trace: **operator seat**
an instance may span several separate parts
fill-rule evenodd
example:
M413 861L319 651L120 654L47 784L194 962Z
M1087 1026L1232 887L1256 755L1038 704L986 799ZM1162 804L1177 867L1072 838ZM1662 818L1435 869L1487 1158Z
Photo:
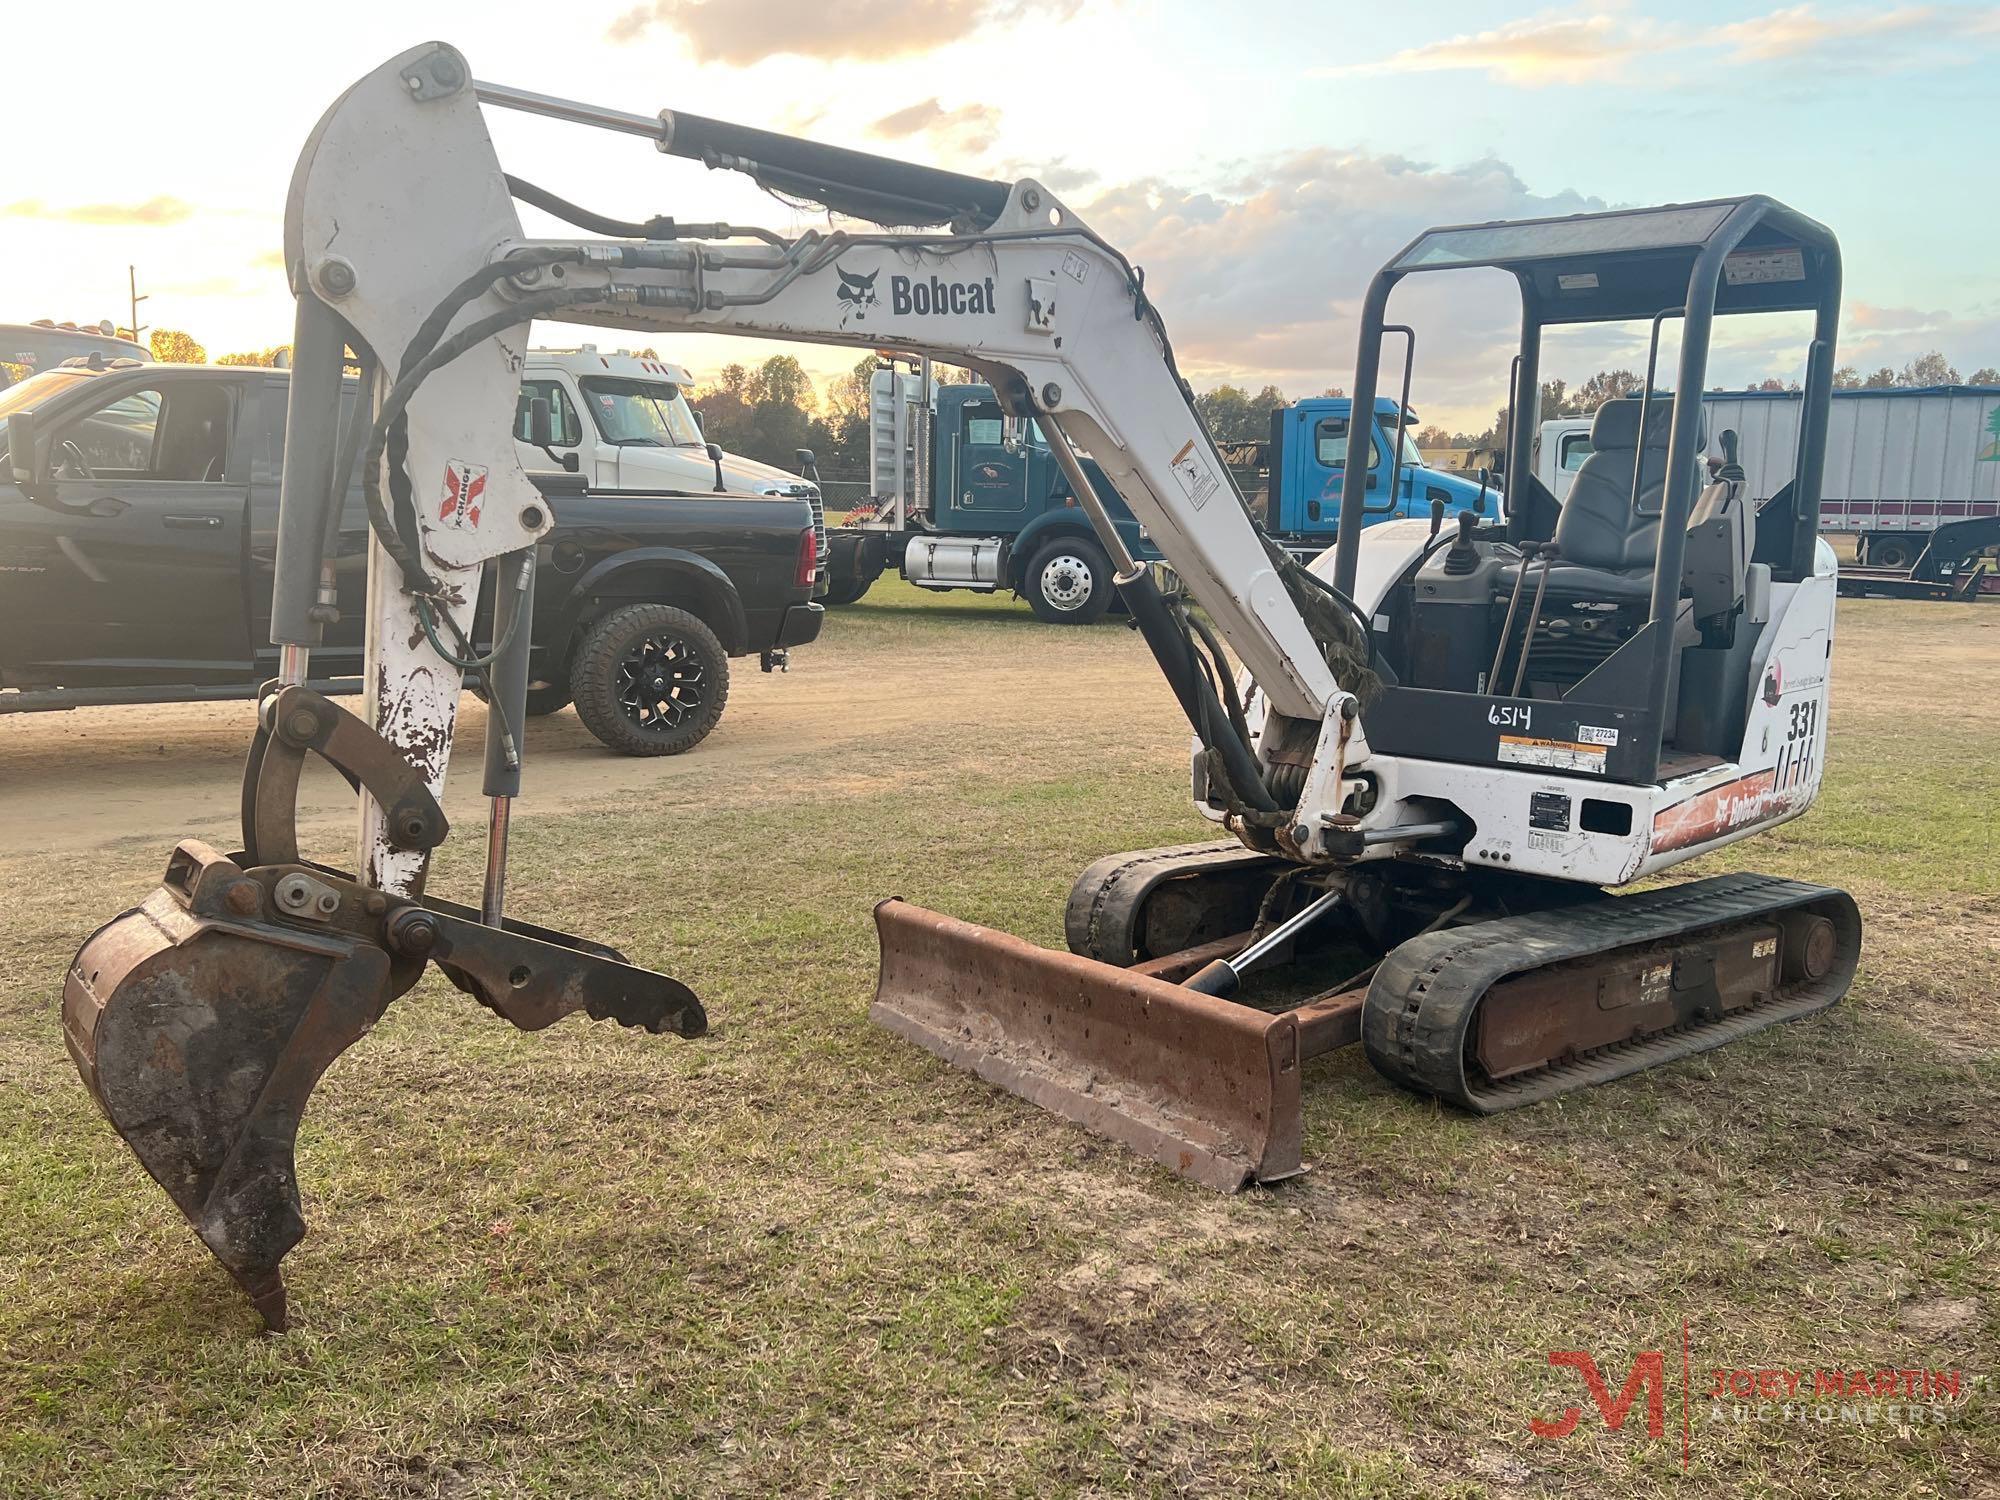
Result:
M1650 596L1672 412L1672 398L1654 397L1644 425L1642 464L1640 398L1621 398L1606 402L1594 416L1591 429L1592 451L1578 471L1553 531L1560 558L1548 567L1547 594L1620 603L1646 601ZM1522 565L1512 563L1500 575L1511 590ZM1540 583L1541 564L1533 564L1528 580L1531 590ZM1633 482L1636 463L1639 475L1636 497Z

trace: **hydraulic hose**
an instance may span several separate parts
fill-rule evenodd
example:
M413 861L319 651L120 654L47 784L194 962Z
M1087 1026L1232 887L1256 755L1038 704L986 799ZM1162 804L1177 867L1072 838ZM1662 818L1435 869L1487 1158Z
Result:
M1149 573L1144 571L1119 586L1131 617L1135 621L1190 722L1207 747L1218 754L1235 795L1255 812L1282 815L1247 744L1237 735L1212 688L1193 666L1191 646Z

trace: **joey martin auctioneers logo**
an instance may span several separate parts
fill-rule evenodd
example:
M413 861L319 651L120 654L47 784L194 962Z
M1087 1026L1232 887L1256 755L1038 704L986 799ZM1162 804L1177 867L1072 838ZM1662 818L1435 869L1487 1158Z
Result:
M1603 1367L1590 1351L1553 1349L1546 1356L1550 1368L1568 1371L1589 1405L1567 1404L1554 1416L1531 1415L1527 1425L1537 1438L1559 1441L1600 1420L1607 1431L1620 1434L1634 1418L1648 1440L1669 1438L1670 1396L1677 1395L1682 1467L1689 1467L1697 1428L1717 1424L1788 1424L1805 1427L1862 1426L1897 1432L1947 1425L1957 1418L1982 1381L1958 1369L1891 1366L1845 1360L1779 1367L1716 1366L1696 1359L1689 1325L1685 1323L1677 1371L1664 1350L1643 1350L1633 1357L1616 1391L1611 1383L1620 1377L1616 1360Z

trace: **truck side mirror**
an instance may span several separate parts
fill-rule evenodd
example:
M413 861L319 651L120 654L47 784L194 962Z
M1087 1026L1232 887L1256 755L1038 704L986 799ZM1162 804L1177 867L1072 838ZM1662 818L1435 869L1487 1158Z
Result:
M545 449L551 448L554 441L551 407L547 397L535 396L529 402L529 441L532 445Z
M1482 467L1478 470L1480 489L1475 504L1476 512L1482 515L1487 512L1487 496L1492 480L1492 473L1488 468Z
M717 443L705 443L705 451L714 466L715 480L713 489L717 492L724 492L726 488L724 481L722 464L723 450Z
M33 411L17 411L6 419L7 443L13 480L26 491L31 491L47 481L47 466L38 450L37 423Z

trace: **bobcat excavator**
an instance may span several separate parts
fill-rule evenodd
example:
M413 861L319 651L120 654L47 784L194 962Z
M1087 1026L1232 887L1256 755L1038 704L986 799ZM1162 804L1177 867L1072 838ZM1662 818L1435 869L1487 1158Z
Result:
M1373 409L1385 338L1401 339L1406 390L1416 335L1386 316L1403 278L1496 266L1512 274L1523 304L1509 450L1530 451L1545 327L1651 320L1645 393L1607 405L1565 508L1516 464L1500 513L1369 525L1370 469L1347 464L1336 548L1305 569L1264 538L1197 415L1141 273L1039 182L994 183L677 112L632 115L476 81L457 50L425 44L362 77L320 120L296 169L285 216L285 256L298 307L273 619L282 670L261 694L237 853L183 841L153 896L89 938L66 976L63 1017L72 1054L103 1111L275 1329L286 1320L279 1261L304 1233L292 1153L297 1123L320 1073L432 964L515 1026L539 1028L576 1009L654 1031L700 1034L704 1011L688 989L586 941L508 919L502 907L535 541L559 504L519 468L512 431L529 320L843 343L948 358L985 376L1017 424L1036 421L1111 557L1132 616L1192 727L1192 798L1219 841L1108 857L1084 870L1068 905L1066 954L894 900L880 904L877 1021L948 1060L1222 1190L1301 1172L1300 1069L1309 1057L1359 1039L1375 1068L1408 1090L1478 1112L1506 1109L1675 1059L1833 1004L1856 971L1860 919L1844 892L1743 873L1605 894L1804 812L1821 784L1836 567L1815 534L1839 299L1839 248L1825 227L1765 197L1430 230L1383 267L1364 301L1353 402ZM610 219L501 171L481 105L621 132L880 230L816 228L792 236L716 223ZM1710 479L1700 400L1714 317L1774 310L1813 317L1798 468L1790 487L1753 514L1729 445ZM356 717L304 685L331 595L321 589L330 510L358 460L373 521L365 714ZM487 885L479 910L425 892L456 705L467 672L489 683ZM301 855L293 799L308 754L331 761L360 793L358 867L344 873ZM1094 458L1186 586L1172 595L1124 550L1078 455ZM529 239L515 205L527 202L592 237ZM343 362L357 360L371 398L341 427ZM1678 326L1678 369L1659 370L1666 325ZM483 572L493 576L491 625L474 620Z

